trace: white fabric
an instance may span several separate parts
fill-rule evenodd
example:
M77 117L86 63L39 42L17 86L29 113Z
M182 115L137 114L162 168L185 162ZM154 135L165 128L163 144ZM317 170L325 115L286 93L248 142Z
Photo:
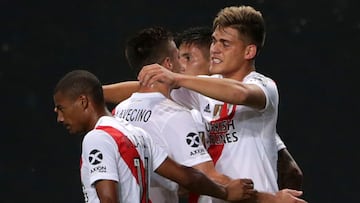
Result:
M276 138L275 136L276 140L277 150L280 151L281 149L285 149L286 147L285 143L284 143L278 134L277 132L276 134Z
M82 146L81 167L81 177L85 199L85 202L94 203L100 203L93 184L98 180L112 180L118 182L118 191L120 202L125 203L140 202L140 191L142 187L137 182L136 178L132 173L129 167L134 167L136 156L129 156L129 153L124 154L120 154L119 147L129 151L130 146L126 138L131 142L140 158L140 161L144 164L145 157L149 163L144 167L147 172L144 174L152 174L148 171L152 171L159 167L167 157L167 153L160 148L156 147L151 138L146 132L139 128L129 125L129 123L121 119L117 119L112 117L104 116L99 119L94 129L86 134L83 140ZM105 126L109 129L121 132L123 135L111 132L111 136L106 130L98 129ZM128 143L125 145L119 145L112 136L116 137L116 139L120 139L122 143ZM150 181L150 177L141 177L147 181L148 185ZM130 160L129 164L125 160ZM127 145L129 148L123 148Z
M204 121L200 112L201 111L199 111L195 109L190 109L191 113L194 119L194 123L198 131L199 135L201 141L205 147L206 149L209 145L209 140L207 138L205 131L205 126Z
M202 144L198 135L198 130L194 122L191 112L187 109L168 99L160 93L156 92L154 93L134 93L131 97L117 105L113 112L115 116L125 119L134 125L142 128L151 135L155 143L163 148L169 155L172 159L181 164L188 166L192 166L211 160L211 158ZM154 179L158 181L152 181L152 187L150 193L151 199L157 199L156 203L166 202L170 202L174 203L178 202L177 187L171 186L173 184L177 185L173 182L169 186L169 180L159 176L153 175Z
M222 121L215 121L220 119L220 112L224 106L224 102L215 100L184 88L180 88L172 91L171 96L173 100L189 108L194 108L200 111L204 120L206 120L206 131L210 144L209 153L216 162L215 166L217 171L233 178L251 178L254 182L254 187L259 191L274 192L278 191L277 180L277 172L276 170L277 162L276 126L278 110L278 93L276 85L270 78L256 72L252 72L244 78L243 82L249 84L254 84L260 87L264 92L266 96L266 106L263 110L258 110L242 105L229 105L226 114L230 119ZM216 150L220 155L217 162L210 148L216 146L223 146L222 150ZM210 77L220 77L218 75ZM235 108L234 112L231 111Z

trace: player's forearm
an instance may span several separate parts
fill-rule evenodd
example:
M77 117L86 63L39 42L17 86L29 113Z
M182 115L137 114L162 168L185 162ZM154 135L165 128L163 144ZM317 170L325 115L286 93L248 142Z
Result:
M229 79L210 78L198 77L182 75L178 75L176 85L187 88L209 97L222 101L229 103L236 104L243 104L247 97L248 92L246 87L240 82L235 80Z
M283 189L288 188L290 189L301 190L302 188L303 177L301 171L300 172L297 168L291 167L290 168L285 170L288 170L282 173L279 173L279 179L278 183L279 185L279 189Z
M293 190L289 189L284 189L274 193L276 194L265 192L258 192L250 198L245 200L239 201L242 203L306 203L308 202L300 198L301 194L302 196L302 191Z
M240 203L277 203L276 200L276 196L274 194L263 192L256 192L253 196L247 199L245 199L238 202Z
M217 173L213 173L207 176L214 181L219 184L224 185L228 184L231 180L231 178L225 175Z
M122 82L111 84L101 86L103 87L104 98L106 102L116 104L126 99L131 96L131 94L139 90L140 86L139 82L137 81L129 81L125 82Z
M203 162L192 167L202 172L209 178L219 184L224 185L228 184L231 180L231 178L223 174L217 172L215 169L214 163L211 161L206 161L208 162Z
M301 170L294 159L292 157L290 153L285 149L280 150L278 153L278 179L279 189L289 188L291 189L302 190L303 175Z
M201 172L197 170L191 169L193 168L187 168L194 171L190 173L188 173L192 175L186 179L188 180L181 185L190 191L195 193L207 195L222 199L226 199L227 195L227 191L225 187L214 182Z

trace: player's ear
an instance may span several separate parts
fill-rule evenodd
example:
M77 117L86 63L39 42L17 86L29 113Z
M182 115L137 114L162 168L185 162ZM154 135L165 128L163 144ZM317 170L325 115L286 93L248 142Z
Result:
M88 97L85 95L80 95L79 98L80 105L81 105L83 109L86 109L88 107L89 103Z
M257 52L257 48L256 45L252 44L250 44L246 46L245 51L245 59L252 59L256 56Z
M173 65L171 61L170 57L165 57L165 59L163 61L162 66L163 66L167 69L171 71L172 71L173 67Z

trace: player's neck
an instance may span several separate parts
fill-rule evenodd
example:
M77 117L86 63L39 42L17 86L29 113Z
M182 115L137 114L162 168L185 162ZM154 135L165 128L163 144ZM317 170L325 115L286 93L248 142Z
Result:
M225 78L227 78L236 80L241 81L249 74L254 71L255 71L255 66L246 66L241 68L235 72L225 75L222 76Z
M111 112L110 112L106 106L99 106L98 108L97 106L96 113L94 115L94 119L97 123L97 120L104 116L112 116Z
M139 88L138 92L141 93L158 92L164 95L165 97L170 98L170 90L171 90L169 86L162 83L156 82L154 84L149 87L147 86L140 86L140 90Z

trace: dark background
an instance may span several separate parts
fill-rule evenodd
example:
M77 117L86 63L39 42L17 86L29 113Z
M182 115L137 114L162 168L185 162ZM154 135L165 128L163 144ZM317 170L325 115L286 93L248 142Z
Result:
M175 33L190 26L210 25L217 12L225 6L244 4L251 5L262 12L267 24L267 39L264 50L256 62L258 71L270 76L277 82L280 95L278 130L290 151L304 172L304 198L312 203L360 202L358 195L359 185L359 149L356 139L359 110L358 104L359 84L357 73L359 65L360 25L359 0L321 0L305 1L297 0L209 1L186 0L180 1L160 1L130 0L126 2L105 0L68 0L56 1L34 0L30 1L10 0L0 0L0 93L1 97L0 114L1 139L0 146L0 177L1 183L0 202L7 203L37 202L68 203L83 202L79 174L80 138L69 134L56 123L56 116L53 111L52 90L58 79L71 69L84 68L96 74L104 84L134 79L124 59L124 44L127 37L142 28L154 25L163 25Z

